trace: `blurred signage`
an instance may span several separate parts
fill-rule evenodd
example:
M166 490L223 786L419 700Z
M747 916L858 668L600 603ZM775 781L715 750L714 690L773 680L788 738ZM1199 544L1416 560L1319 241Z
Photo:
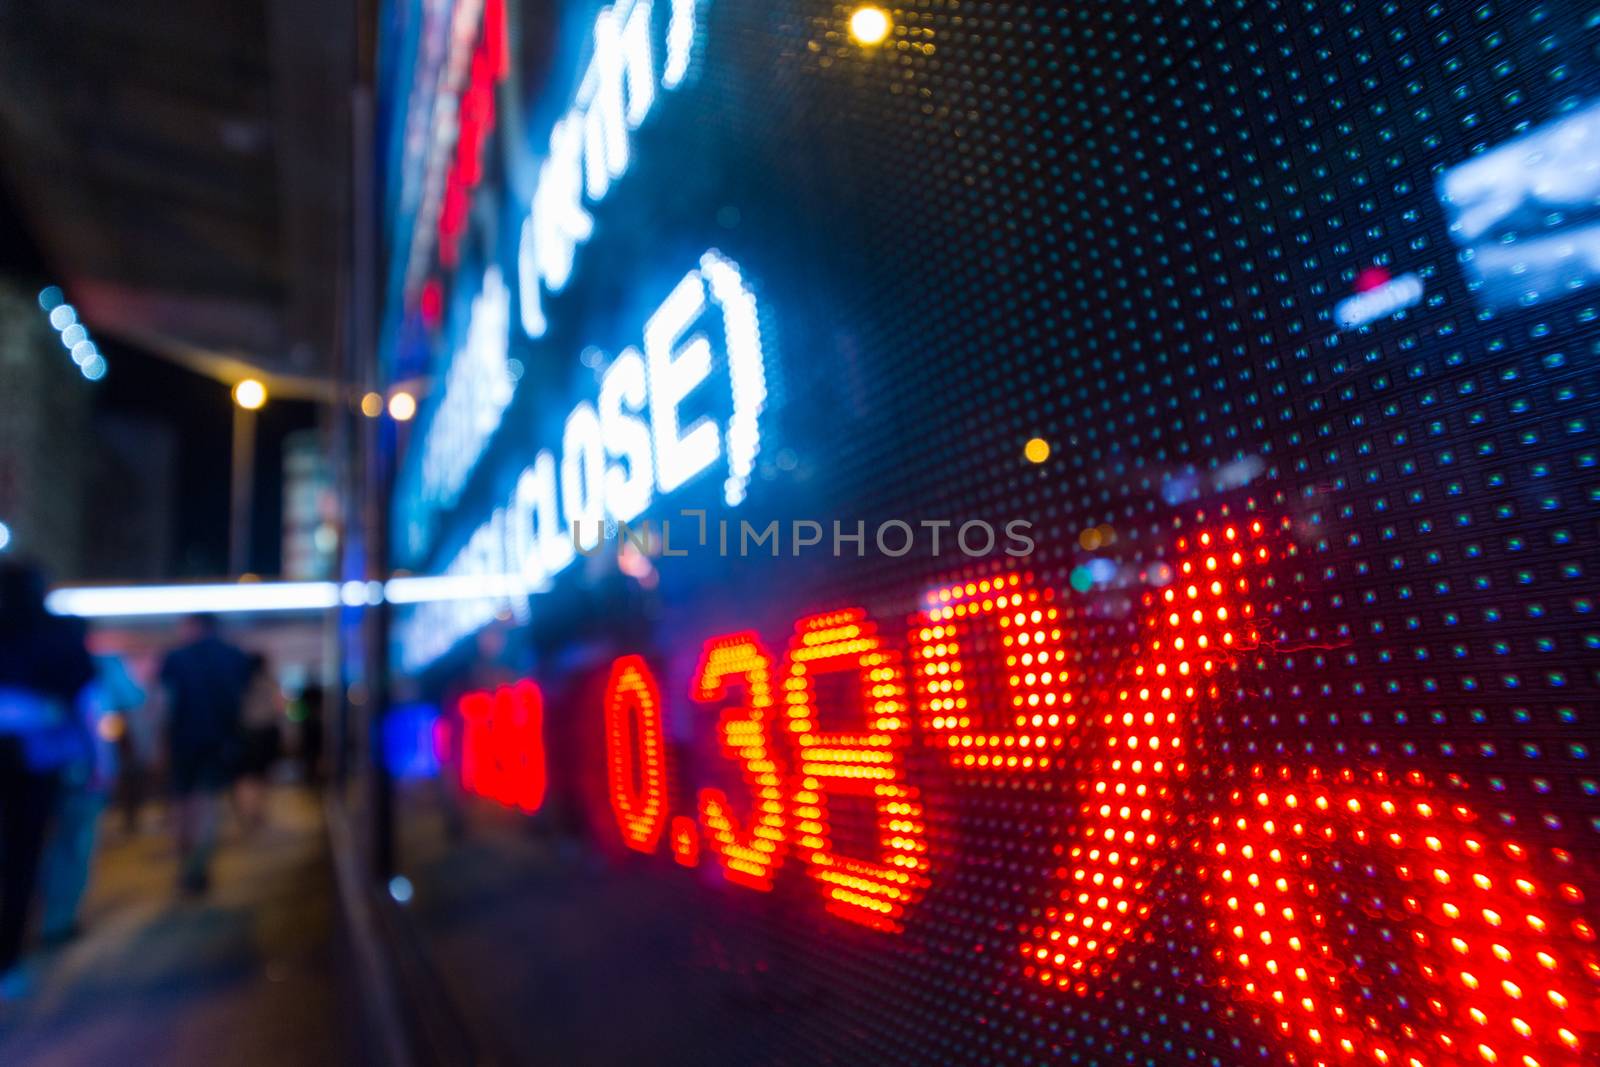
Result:
M1599 101L1487 151L1444 172L1438 190L1449 216L1451 237L1463 248L1465 266L1481 300L1490 307L1530 305L1592 286L1600 277L1600 105Z
M758 304L736 263L712 249L678 283L644 325L641 349L631 345L616 355L600 378L597 398L579 402L567 416L559 450L542 449L518 476L513 493L471 535L443 571L467 596L419 605L400 626L402 659L407 670L420 670L500 613L526 614L525 597L544 588L576 559L579 525L638 519L659 495L671 494L721 461L723 468L722 498L730 508L744 501L761 444L760 416L768 397ZM683 414L711 379L714 363L725 366L726 421Z
M546 786L546 763L543 742L543 697L535 683L525 681L490 692L478 691L465 694L457 704L461 727L459 766L461 785L466 791L532 814L543 804Z
M441 755L450 756L445 732L437 708L429 704L413 703L393 706L382 721L382 754L389 772L399 780L423 780L437 777L441 769Z
M1343 300L1335 306L1334 317L1339 326L1344 329L1355 329L1394 315L1419 303L1424 293L1423 281L1416 273L1407 273L1397 278L1389 279Z
M594 25L591 56L570 109L554 124L521 236L518 265L522 327L530 338L542 336L548 327L542 294L560 292L570 280L577 251L593 234L593 219L584 204L601 202L631 164L630 133L644 124L657 99L657 89L677 89L688 72L695 38L696 0L671 0L664 42L652 40L653 0L622 0L601 10ZM657 52L663 56L657 73Z
M333 574L338 542L336 520L337 508L327 451L317 430L307 430L291 435L284 443L282 575L288 581L317 581L329 579Z
M449 358L441 399L427 425L421 445L422 494L427 502L446 507L453 503L498 426L512 398L515 384L508 360L510 316L510 294L497 267L490 267L483 276L481 292L473 299L464 345Z
M417 50L411 105L404 132L408 164L404 169L401 201L415 212L406 259L406 291L408 300L420 292L436 251L441 265L455 267L473 193L484 177L483 152L497 121L496 89L509 76L510 64L505 0L458 0L452 5L431 0L421 8L422 30Z
M743 499L760 446L758 418L766 393L757 308L736 264L713 250L684 278L648 322L641 343L617 353L599 384L598 396L569 413L560 450L540 450L522 471L511 499L482 521L441 569L441 576L482 595L427 604L402 629L406 663L419 668L499 612L527 615L522 600L572 562L571 525L588 518L627 521L643 513L657 493L670 493L721 459L726 465L723 497L731 507ZM415 487L406 543L419 554L438 531L432 519L455 508L513 403L522 366L511 356L513 287L524 335L536 339L547 331L545 296L561 291L572 278L578 248L593 235L592 207L605 199L635 156L630 135L646 121L662 94L684 84L696 44L697 0L620 0L595 15L571 103L553 126L519 232L514 288L494 262L485 268L459 343L443 362L441 387L414 451ZM505 79L509 61L503 0L478 0L458 6L451 18L451 46L437 83L460 90L459 121L447 124L459 138L447 169L437 151L429 155L411 249L413 283L427 262L416 234L430 229L426 208L441 181L440 262L452 266L467 215L465 196L483 180L483 148L496 116L494 85ZM704 414L679 422L679 412L716 366L726 366L730 411L721 421ZM717 329L690 334L689 330L714 309Z
M530 69L504 89L448 312L440 373L397 511L414 573L338 596L396 604L396 690L439 701L440 721L405 732L449 780L397 796L421 901L473 877L433 832L441 801L470 822L477 873L518 892L475 896L473 915L413 912L469 975L491 968L519 990L483 1015L560 1061L743 1063L773 1050L799 1063L1580 1063L1600 1026L1590 838L1600 825L1586 716L1592 698L1593 394L1584 390L1595 311L1579 298L1514 330L1483 309L1549 300L1585 275L1540 275L1540 242L1578 264L1597 208L1583 13L1285 5L1270 19L1184 20L1134 6L754 5L584 1L511 7L513 55ZM884 547L887 516L944 524L966 559ZM1038 524L1027 562L960 543L977 518ZM654 1009L611 1026L618 964ZM561 1012L520 1011L554 980L572 986ZM785 546L744 551L745 529L792 530ZM843 549L840 532L864 516L880 535ZM805 554L807 523L834 551ZM1471 80L1445 69L1483 55Z
M1073 650L1082 636L1054 592L1023 571L940 585L897 633L855 606L800 618L777 654L752 630L708 638L688 683L688 701L715 710L722 757L738 770L743 796L703 786L690 814L673 814L668 707L684 691L662 686L646 658L627 654L613 662L602 698L607 792L621 843L640 854L668 849L684 868L708 861L732 885L770 894L785 867L803 867L829 915L887 936L899 935L948 872L930 860L927 794L973 774L1022 786L1068 778L1088 801L1056 846L1054 905L1021 925L1021 973L1036 986L1088 995L1107 987L1117 956L1161 922L1156 881L1190 888L1208 917L1198 931L1218 993L1262 1015L1270 1046L1288 1063L1331 1042L1376 1063L1406 1063L1428 1047L1519 1050L1522 1063L1567 1063L1597 1022L1591 989L1593 928L1578 893L1546 882L1521 846L1421 775L1291 755L1234 792L1184 788L1205 748L1207 720L1194 712L1226 682L1233 650L1259 647L1282 594L1273 577L1296 566L1290 522L1208 524L1176 539L1164 582L1141 596L1145 650L1104 676L1082 673ZM458 774L466 791L533 813L547 792L542 691L530 680L495 691L468 693L457 706L464 735ZM1382 968L1364 968L1371 941L1358 925L1329 921L1347 863L1363 869L1369 894L1401 893L1406 905L1384 914L1398 934ZM1450 970L1464 976L1420 998L1398 997L1384 1013L1353 1016L1351 1003ZM1194 826L1193 862L1168 839L1175 825ZM932 749L933 759L913 759L916 745Z

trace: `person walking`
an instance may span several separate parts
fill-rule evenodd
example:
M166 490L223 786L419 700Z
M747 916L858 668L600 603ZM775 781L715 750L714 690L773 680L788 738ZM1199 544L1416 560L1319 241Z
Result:
M22 561L0 562L0 857L0 1001L25 994L27 981L20 964L29 916L36 894L42 852L58 798L62 769L80 757L88 742L76 711L81 693L95 676L81 621L50 615L45 606L45 580L39 568Z
M125 834L130 837L140 831L142 811L159 757L159 732L150 702L121 657L113 654L95 655L98 684L111 717L103 721L114 747L115 777L112 800L119 809Z
M248 654L219 638L215 618L204 615L186 617L180 627L181 646L167 655L158 674L167 694L167 733L170 777L177 800L177 826L180 890L189 895L203 895L209 887L211 861L217 841L220 795L229 789L238 766L242 701L251 674Z
M43 853L41 881L44 906L40 930L44 945L60 945L79 935L79 908L88 884L102 816L121 773L117 740L126 734L128 721L144 704L144 695L117 655L99 654L93 656L96 679L82 691L77 702L87 744L63 772L56 821Z

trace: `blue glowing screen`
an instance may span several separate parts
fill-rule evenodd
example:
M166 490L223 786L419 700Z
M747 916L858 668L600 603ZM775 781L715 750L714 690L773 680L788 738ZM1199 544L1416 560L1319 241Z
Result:
M385 367L427 390L402 442L393 521L396 691L440 709L393 725L407 910L469 1032L492 1059L567 1063L910 1064L1581 1064L1600 1056L1597 876L1600 600L1600 13L1577 3L1226 2L975 2L414 0L389 6L384 37Z

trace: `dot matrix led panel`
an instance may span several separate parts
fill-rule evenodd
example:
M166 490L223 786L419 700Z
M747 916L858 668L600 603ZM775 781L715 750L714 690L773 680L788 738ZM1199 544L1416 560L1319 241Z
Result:
M515 294L501 324L519 376L445 504L402 475L396 539L419 574L542 562L532 587L397 627L428 654L396 653L407 683L440 699L441 782L409 785L400 805L402 863L418 888L412 914L471 1030L502 1059L572 1063L1576 1065L1600 1060L1597 743L1600 327L1600 9L1574 4L923 2L890 6L881 43L853 4L634 1L630 6L510 4L508 68L453 262L422 271L448 309L432 328L404 285L389 308L393 358L449 363L490 275ZM547 552L576 516L670 523L675 556L608 525L595 555ZM583 120L562 210L547 207L562 122L611 84L622 124ZM584 404L642 436L584 451ZM615 82L582 77L616 32ZM517 506L525 485L549 485L549 508ZM485 624L509 645L488 655L472 635ZM741 538L777 522L778 546Z

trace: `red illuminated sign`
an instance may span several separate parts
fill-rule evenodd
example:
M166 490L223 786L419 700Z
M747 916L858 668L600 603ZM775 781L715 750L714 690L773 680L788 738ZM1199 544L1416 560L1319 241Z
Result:
M926 886L927 859L922 807L916 789L906 784L901 755L909 739L911 719L905 679L896 654L879 639L875 625L859 608L801 619L791 640L783 672L789 726L799 764L791 787L796 847L823 888L828 911L879 930L900 931L907 910L920 898ZM842 855L834 846L829 800L834 796L864 797L876 812L878 856L868 858ZM832 733L822 731L816 677L837 672L851 674L865 720L856 731Z
M492 692L475 692L464 695L458 705L462 726L460 769L461 786L467 791L531 813L541 807L546 789L546 763L543 735L543 699L538 686L528 680Z
M760 890L769 890L787 845L787 769L778 756L772 734L775 716L772 660L753 633L742 633L708 641L696 671L691 696L697 701L710 703L725 699L731 685L741 685L745 694L743 704L726 709L717 724L723 752L741 766L744 781L749 790L751 810L743 819L735 813L733 804L723 790L704 788L699 795L699 813L708 845L730 881ZM682 839L699 841L690 820L681 833ZM687 861L689 845L675 852ZM740 830L741 821L749 830Z
M1292 1063L1360 1062L1409 1067L1457 1062L1535 1067L1583 1062L1600 1026L1600 967L1581 889L1549 875L1573 859L1557 851L1549 868L1415 772L1397 780L1383 769L1242 763L1236 753L1207 752L1205 727L1241 684L1235 674L1273 639L1284 574L1298 556L1286 524L1218 522L1176 541L1169 582L1144 596L1135 656L1093 686L1071 656L1078 639L1070 613L1026 573L938 587L909 623L910 675L867 613L853 608L802 618L779 662L748 631L707 640L688 695L695 703L724 703L717 727L723 753L739 770L747 795L736 799L711 788L699 792L697 819L669 813L660 689L644 659L628 655L615 663L604 701L612 803L628 847L651 853L666 826L676 861L694 867L704 844L731 883L768 891L788 853L820 884L829 912L875 929L900 932L933 878L919 788L905 773L914 702L921 742L937 747L962 785L1070 771L1078 812L1061 843L1054 904L1017 930L1027 977L1083 995L1150 922L1160 879L1182 877L1200 903L1217 980L1269 1030ZM866 801L875 849L837 847L830 800L850 796ZM844 728L823 693L846 696L859 718ZM1227 772L1219 781L1196 782L1200 755Z
M659 687L642 657L628 656L615 662L605 694L605 711L610 799L627 846L645 853L653 852L666 820L667 789L665 743Z
M1089 725L1085 772L1078 781L1083 797L1067 858L1059 906L1048 910L1049 925L1027 928L1024 949L1035 961L1038 980L1064 987L1095 973L1129 941L1149 913L1148 886L1176 848L1177 784L1187 775L1197 701L1221 697L1217 678L1239 653L1259 646L1257 595L1270 590L1273 553L1287 558L1296 551L1290 542L1256 522L1177 539L1173 583L1159 593L1144 594L1143 655L1124 666L1112 692L1083 694Z
M958 770L971 768L1048 769L1059 754L1068 732L1077 722L1061 619L1051 591L1034 589L1032 575L1015 573L988 580L953 585L928 594L927 606L911 635L918 695L925 729L948 747L950 764ZM1006 678L1002 693L981 694L975 664L995 662ZM1004 707L1005 722L988 722L978 717L992 705ZM992 633L978 629L985 622Z
M438 225L438 252L440 263L448 269L458 265L460 240L465 230L473 193L482 181L484 148L495 127L497 115L496 88L510 73L505 0L484 0L482 33L472 52L468 77L459 98L456 122L458 132L454 153L446 176Z
M1419 774L1396 783L1381 772L1295 773L1286 768L1260 774L1260 783L1233 792L1227 809L1211 817L1201 873L1214 956L1224 983L1255 1008L1283 1042L1311 1062L1571 1064L1587 1060L1579 1051L1595 1047L1594 929L1564 905L1583 902L1576 886L1547 887L1534 875L1525 849L1486 832L1469 806L1443 804Z

